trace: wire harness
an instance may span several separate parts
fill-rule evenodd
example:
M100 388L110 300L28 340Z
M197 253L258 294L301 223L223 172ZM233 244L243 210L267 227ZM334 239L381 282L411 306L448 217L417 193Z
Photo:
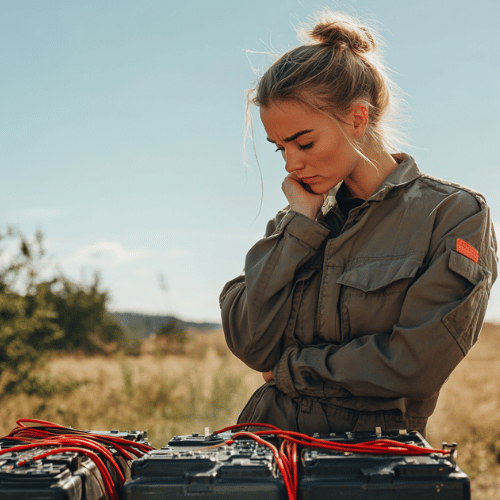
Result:
M146 456L155 449L144 442L135 441L105 433L78 430L42 420L32 419L19 419L14 429L1 440L0 456L13 452L18 453L20 458L15 467L29 467L36 461L40 461L48 457L65 453L76 453L92 461L97 468L103 496L109 500L120 500L120 493L130 474L131 465L134 460ZM275 465L281 476L289 500L297 500L299 485L299 456L308 449L345 454L358 454L404 456L440 455L452 460L454 450L433 448L384 438L380 435L376 440L359 442L337 441L285 430L266 423L242 423L223 428L214 432L210 436L221 440L215 445L197 449L200 451L233 445L237 441L252 440L271 451ZM263 428L250 433L249 429ZM25 455L22 452L33 452Z
M17 462L17 467L24 467L29 466L35 461L42 460L50 456L71 452L87 457L96 465L101 477L103 490L107 499L112 500L119 500L119 491L126 479L123 468L123 464L130 468L130 462L154 449L143 442L138 442L107 434L100 434L93 432L78 430L42 420L32 419L21 419L16 421L17 425L9 434L2 439L3 446L0 452L0 456L14 452L20 452L35 450L35 454Z
M262 427L270 430L250 432L244 430L238 431L222 444L232 445L236 439L252 439L271 449L275 460L283 479L289 500L297 500L298 484L298 463L299 447L304 448L320 449L334 452L379 455L408 456L417 456L439 454L446 456L451 455L449 450L429 448L387 439L378 439L374 441L355 443L336 442L318 438L292 431L284 431L272 425L263 423L243 423L223 428L213 433L215 435L230 431L252 427ZM274 437L281 441L277 447L266 439ZM213 447L222 446L218 444Z

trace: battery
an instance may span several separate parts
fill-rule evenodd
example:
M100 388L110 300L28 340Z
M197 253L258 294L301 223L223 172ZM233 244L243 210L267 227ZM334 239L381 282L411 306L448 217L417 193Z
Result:
M9 450L0 456L0 500L102 500L106 498L101 475L95 463L86 455L74 452L64 452L33 461L34 457L52 449L47 447L38 447L28 450L16 450L16 447L26 444L13 439L0 439L0 450ZM108 437L117 437L131 441L147 444L147 433L143 431L86 431L90 434ZM111 447L108 448L119 465L126 479L130 479L131 460L126 460ZM115 484L119 484L118 476L113 467L108 467ZM108 460L103 457L105 464Z
M381 455L369 455L358 453L347 453L305 448L302 453L299 475L299 498L303 500L324 500L334 498L346 500L362 499L379 500L449 500L470 500L470 479L454 462L453 458L439 454L415 456ZM347 433L343 435L333 435L321 438L327 441L345 443L358 443L383 439L388 439L402 443L411 444L430 449L429 443L417 432L403 433L394 431L381 433Z
M13 451L0 456L0 500L38 499L51 500L100 500L104 498L103 490L98 481L100 475L96 466L90 459L72 452L67 452L53 455L42 460L31 461L32 457L49 449L47 448L37 448L30 450L17 452ZM19 461L28 461L26 465L20 466Z
M211 499L236 500L256 499L263 500L271 500L286 498L284 483L277 470L271 450L252 440L239 440L230 445L225 445L220 436L203 438L197 434L173 438L167 446L150 452L132 463L132 479L126 482L123 489L123 500L152 499L184 499L193 498L197 500Z

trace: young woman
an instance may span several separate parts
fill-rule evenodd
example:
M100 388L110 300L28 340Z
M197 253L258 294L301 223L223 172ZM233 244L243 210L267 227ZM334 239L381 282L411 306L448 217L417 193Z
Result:
M262 76L249 99L257 106L269 140L284 157L286 174L282 188L290 204L267 225L265 236L248 253L243 274L226 284L220 298L223 326L228 346L248 366L263 373L265 384L256 391L240 415L239 422L265 422L307 434L384 429L410 429L425 433L427 419L434 410L441 386L478 338L492 284L496 277L496 243L488 208L482 195L468 188L423 174L408 154L390 154L390 136L385 121L390 103L389 83L370 31L347 16L328 14L308 33L312 41L283 54Z

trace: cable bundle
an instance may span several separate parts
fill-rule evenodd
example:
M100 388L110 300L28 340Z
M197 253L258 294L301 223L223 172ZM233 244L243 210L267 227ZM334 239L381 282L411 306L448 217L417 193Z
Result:
M343 453L356 453L380 455L411 456L438 454L449 456L450 452L446 450L423 447L387 439L378 439L374 441L355 443L343 443L319 439L293 431L284 431L270 424L254 423L243 423L224 428L215 432L217 434L238 429L252 427L263 427L272 429L253 432L241 431L236 433L222 444L230 445L237 439L243 438L255 440L260 444L271 449L284 481L289 500L296 500L298 487L298 446L314 448ZM271 443L263 438L273 436L281 440L279 449Z
M133 441L117 436L87 432L66 427L46 421L31 419L19 419L17 423L17 427L1 440L2 447L8 445L0 451L0 456L10 452L22 452L28 450L34 450L35 455L25 457L21 454L17 467L30 466L33 461L41 460L47 457L67 452L77 453L93 461L102 478L102 491L108 500L119 500L119 493L126 480L122 463L130 468L130 462L146 454L154 448L144 443ZM363 442L343 442L321 439L296 432L282 430L270 424L250 423L243 423L217 430L212 436L234 430L229 439L208 448L217 448L224 445L230 446L237 440L250 439L270 449L283 480L289 500L297 500L299 484L298 465L299 450L310 448L340 453L404 456L412 456L438 454L448 457L451 451L420 446L384 438ZM247 427L261 427L266 430L247 432Z
M49 456L67 452L74 452L85 456L94 462L101 475L106 496L110 500L119 500L118 493L118 488L124 484L125 478L123 471L117 460L120 456L127 462L142 456L153 448L149 445L121 438L117 436L101 435L65 427L54 423L33 419L21 419L16 422L18 426L1 440L16 443L12 446L0 450L0 456L12 452L19 452L41 448L53 448L48 450L44 450L27 460L20 460L17 465L21 467L30 465L32 461L41 460ZM29 426L25 424L35 424L35 426ZM113 474L117 478L116 483Z

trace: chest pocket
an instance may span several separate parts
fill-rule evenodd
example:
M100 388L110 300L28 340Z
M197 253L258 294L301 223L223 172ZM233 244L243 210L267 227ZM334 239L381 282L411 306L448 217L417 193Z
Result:
M408 288L412 283L421 265L423 257L415 253L410 255L363 260L351 263L336 282L342 286L339 302L339 309L343 342L371 333L385 332L389 333L398 321L405 296Z

